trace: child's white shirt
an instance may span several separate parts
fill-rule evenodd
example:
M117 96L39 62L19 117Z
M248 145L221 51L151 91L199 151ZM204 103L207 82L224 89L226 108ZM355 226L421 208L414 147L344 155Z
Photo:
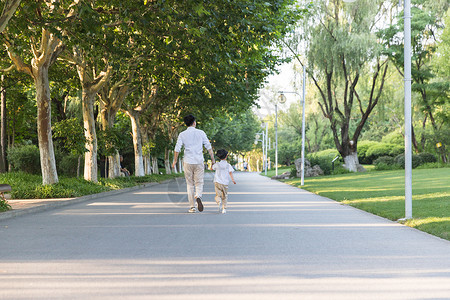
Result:
M216 182L225 185L229 185L230 175L229 173L234 171L233 167L225 160L221 160L220 162L216 163L212 166L212 169L215 170L214 182Z

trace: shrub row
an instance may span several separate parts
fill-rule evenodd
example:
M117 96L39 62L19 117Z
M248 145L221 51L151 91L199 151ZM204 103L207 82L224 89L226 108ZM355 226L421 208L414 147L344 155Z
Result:
M367 141L362 141L358 143L358 159L361 164L372 164L377 159L384 156L388 156L395 157L400 154L404 152L404 146L402 145L381 142Z
M378 170L383 170L400 169L405 167L405 158L404 154L400 154L395 157L389 156L383 156L378 158L374 161L375 169ZM424 164L428 164L438 162L435 156L429 153L421 153L417 155L413 154L412 157L412 168L416 168Z
M13 147L8 150L8 161L11 167L11 171L19 171L31 174L37 175L41 174L40 157L39 148L35 145L22 145ZM62 175L71 176L76 176L78 164L78 156L71 154L64 154L59 151L55 151L55 156L58 174Z

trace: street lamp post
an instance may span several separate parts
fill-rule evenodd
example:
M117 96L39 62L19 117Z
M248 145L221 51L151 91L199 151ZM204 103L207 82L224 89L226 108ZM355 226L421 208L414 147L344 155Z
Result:
M302 106L302 137L301 158L301 186L305 185L304 184L304 162L305 134L305 123L306 125L305 116L305 94L306 94L305 90L306 86L305 81L306 83L306 70L304 66L303 69L303 85ZM293 93L297 95L299 95L297 92L293 92L279 91L280 94L279 99L284 98L282 99L286 99L286 98L283 93Z
M278 134L277 115L277 109L278 103L280 103L282 104L286 102L286 97L283 95L285 94L280 94L277 101L275 103L275 126L275 159L276 177L278 174Z
M262 144L263 160L263 168L265 172L265 176L267 173L267 164L265 163L266 159L267 151L266 144L267 136L266 138L266 133L263 129L263 131L256 134L255 139L255 146L260 140ZM262 139L259 138L262 136Z
M412 80L411 75L411 0L404 0L404 95L405 141L405 215L405 219L412 219L412 141L411 104L411 84ZM357 0L342 0L345 2L354 2Z

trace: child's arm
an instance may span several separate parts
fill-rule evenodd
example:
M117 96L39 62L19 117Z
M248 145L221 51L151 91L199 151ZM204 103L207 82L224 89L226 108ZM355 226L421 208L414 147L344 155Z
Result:
M236 183L233 177L232 172L229 172L231 178L233 183L236 184Z

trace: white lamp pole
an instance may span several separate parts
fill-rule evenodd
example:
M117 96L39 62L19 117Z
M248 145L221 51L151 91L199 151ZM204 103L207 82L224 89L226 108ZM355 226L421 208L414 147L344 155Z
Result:
M405 97L404 101L405 117L405 219L412 219L412 142L411 138L412 134L411 107L411 84L412 80L411 75L411 9L410 0L405 0L404 3L404 72L404 91Z
M306 124L305 117L305 105L306 85L306 70L304 65L303 68L303 78L302 105L302 140L301 161L301 186L305 185L304 184L304 180L305 150L305 128Z
M266 122L266 130L265 147L266 151L265 149L266 156L265 161L265 175L267 175L268 163L268 122Z
M411 138L412 134L411 103L411 84L412 80L411 75L411 0L404 0L404 100L405 144L405 219L412 219L412 142ZM354 2L357 0L342 0L345 2Z
M278 176L278 138L277 131L278 133L277 118L277 105L278 103L276 101L275 106L275 167L276 171L275 175Z
M305 137L305 90L306 74L306 70L304 66L303 68L303 87L302 112L302 133L301 164L301 186L305 185L304 184L304 157ZM281 93L279 97L280 101L283 99L284 103L286 98L283 93L294 93L298 95L300 95L296 92L285 92L281 91L278 93Z

